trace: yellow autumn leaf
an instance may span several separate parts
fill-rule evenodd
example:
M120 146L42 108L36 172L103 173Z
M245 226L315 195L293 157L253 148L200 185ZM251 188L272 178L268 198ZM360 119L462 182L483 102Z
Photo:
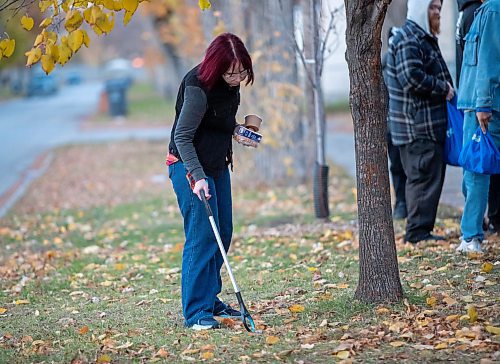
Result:
M446 342L442 342L438 344L433 347L438 350L443 349L444 349L448 348L448 344Z
M429 297L426 300L427 305L431 306L431 307L435 306L437 302L437 298L433 296Z
M39 6L39 7L41 11L41 12L45 12L48 8L49 7L54 4L50 1L46 0L42 0L38 2Z
M83 35L83 44L88 48L90 44L90 37L88 35L87 31L84 29L80 29Z
M0 307L0 315L6 313L8 310L6 308Z
M42 43L44 39L44 35L42 34L38 34L36 38L34 43L34 47L36 47Z
M114 13L111 13L104 16L101 22L101 18L96 24L101 30L101 31L105 33L109 33L112 31L114 27L115 19Z
M52 24L52 18L48 18L44 19L40 24L39 27L44 28L46 28Z
M485 327L486 331L494 335L500 335L500 329L499 327L495 327L493 326L489 325Z
M57 62L59 58L59 48L57 45L53 44L46 47L46 54L51 56L54 62ZM62 240L61 238L61 242L62 244Z
M59 57L57 61L59 63L62 65L66 64L68 60L72 57L73 52L72 51L67 44L62 43L62 44L59 45Z
M0 51L2 52L3 56L7 58L11 56L13 54L15 47L15 39L5 39L0 41Z
M266 337L266 344L271 345L273 345L279 342L279 338L276 336L270 336Z
M17 305L25 304L29 304L29 301L25 299L19 299L21 300L16 300L15 303Z
M489 262L484 262L481 268L481 271L485 273L490 273L493 269L493 264Z
M102 364L111 363L112 361L111 357L109 355L105 354L98 357L96 363L98 364Z
M469 322L472 323L476 322L478 317L477 309L476 309L474 305L468 305L467 312L468 317L469 315Z
M305 307L301 305L300 305L296 304L298 305L293 305L288 308L292 313L299 313L304 311L305 309Z
M453 314L455 315L450 315L445 318L445 321L450 322L452 322L458 320L460 316L457 314Z
M114 267L117 270L124 270L126 267L126 265L122 263L116 263Z
M26 15L21 18L21 24L24 29L28 31L32 29L34 25L34 19Z
M27 61L26 66L31 66L31 65L36 63L40 60L42 53L40 48L32 48L31 50L25 53L25 56L27 56Z
M123 9L124 9L123 1L121 0L115 0L113 3L113 10L118 11L122 10Z
M124 15L123 22L124 25L127 25L130 21L132 17L133 13L132 12L126 11Z
M71 10L66 14L65 23L64 25L66 30L69 32L71 32L77 29L82 25L83 21L84 20L82 15L79 10Z
M49 54L45 54L41 56L41 60L42 68L48 76L48 74L53 70L55 66L55 62L54 58L50 55Z
M103 5L106 9L110 10L114 10L114 0L103 0Z
M214 357L214 353L209 351L206 351L204 352L200 355L202 359L209 360L209 359L213 359Z
M77 52L79 50L83 43L83 32L79 29L77 29L69 34L68 39L68 44L70 48L73 52Z
M336 357L340 359L348 359L350 355L350 352L346 350L342 351L340 351L334 355L336 356Z
M211 8L211 4L209 0L199 0L199 6L202 11L207 10Z
M136 10L138 6L138 0L123 0L122 5L123 3L123 7L127 12L131 12L133 14Z
M400 347L405 345L407 344L403 341L393 341L395 342L390 342L390 345L394 347Z
M50 31L44 31L44 38L46 42L49 41L53 44L57 43L58 36L57 33Z

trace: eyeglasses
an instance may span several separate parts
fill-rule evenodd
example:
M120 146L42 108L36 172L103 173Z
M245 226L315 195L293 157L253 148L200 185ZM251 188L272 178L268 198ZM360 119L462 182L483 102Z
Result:
M227 79L240 79L242 80L249 76L249 70L244 70L240 72L229 73L229 72L224 73L223 76L224 77Z

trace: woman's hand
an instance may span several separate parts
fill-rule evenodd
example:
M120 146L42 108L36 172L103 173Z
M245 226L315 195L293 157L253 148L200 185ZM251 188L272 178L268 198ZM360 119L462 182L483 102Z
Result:
M210 199L211 195L209 194L209 190L208 183L205 178L200 180L196 181L195 185L193 189L193 193L197 195L200 200L202 200L201 197L200 191L203 190L205 194L207 200Z
M241 135L238 133L239 129L243 127L244 126L238 125L234 130L233 134L233 138L240 144L251 147L256 148L258 148L257 147L259 143L251 139Z

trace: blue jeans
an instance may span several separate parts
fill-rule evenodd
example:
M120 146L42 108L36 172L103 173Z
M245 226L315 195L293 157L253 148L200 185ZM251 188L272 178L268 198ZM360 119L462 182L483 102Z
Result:
M197 323L199 319L210 317L226 308L225 304L220 301L217 296L221 292L222 284L220 272L223 263L223 259L203 204L191 190L186 175L186 170L182 162L178 162L169 166L169 176L172 182L184 223L185 241L182 260L182 275L181 282L183 315L185 319L185 325L189 327ZM231 187L229 170L225 169L218 178L207 177L211 197L209 201L226 253L229 248L231 240L233 227L232 218L232 206Z
M478 238L482 240L484 238L483 225L483 219L487 206L490 177L489 175L480 174L464 170L463 174L462 191L465 198L465 203L461 223L461 229L463 238L467 240L474 238ZM467 111L464 117L464 145L469 141L479 125L474 111ZM500 112L493 111L493 115L488 125L488 129L492 136L496 146L500 147Z

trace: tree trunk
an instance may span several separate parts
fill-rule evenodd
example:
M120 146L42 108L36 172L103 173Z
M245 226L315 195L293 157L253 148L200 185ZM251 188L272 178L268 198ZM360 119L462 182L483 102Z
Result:
M380 61L381 41L381 30L389 0L345 0L347 26L346 35L347 49L346 56L349 67L350 81L350 102L354 126L356 161L359 240L360 275L355 297L366 302L397 301L401 299L403 294L399 274L391 212L386 139L387 123L387 93L383 84Z

